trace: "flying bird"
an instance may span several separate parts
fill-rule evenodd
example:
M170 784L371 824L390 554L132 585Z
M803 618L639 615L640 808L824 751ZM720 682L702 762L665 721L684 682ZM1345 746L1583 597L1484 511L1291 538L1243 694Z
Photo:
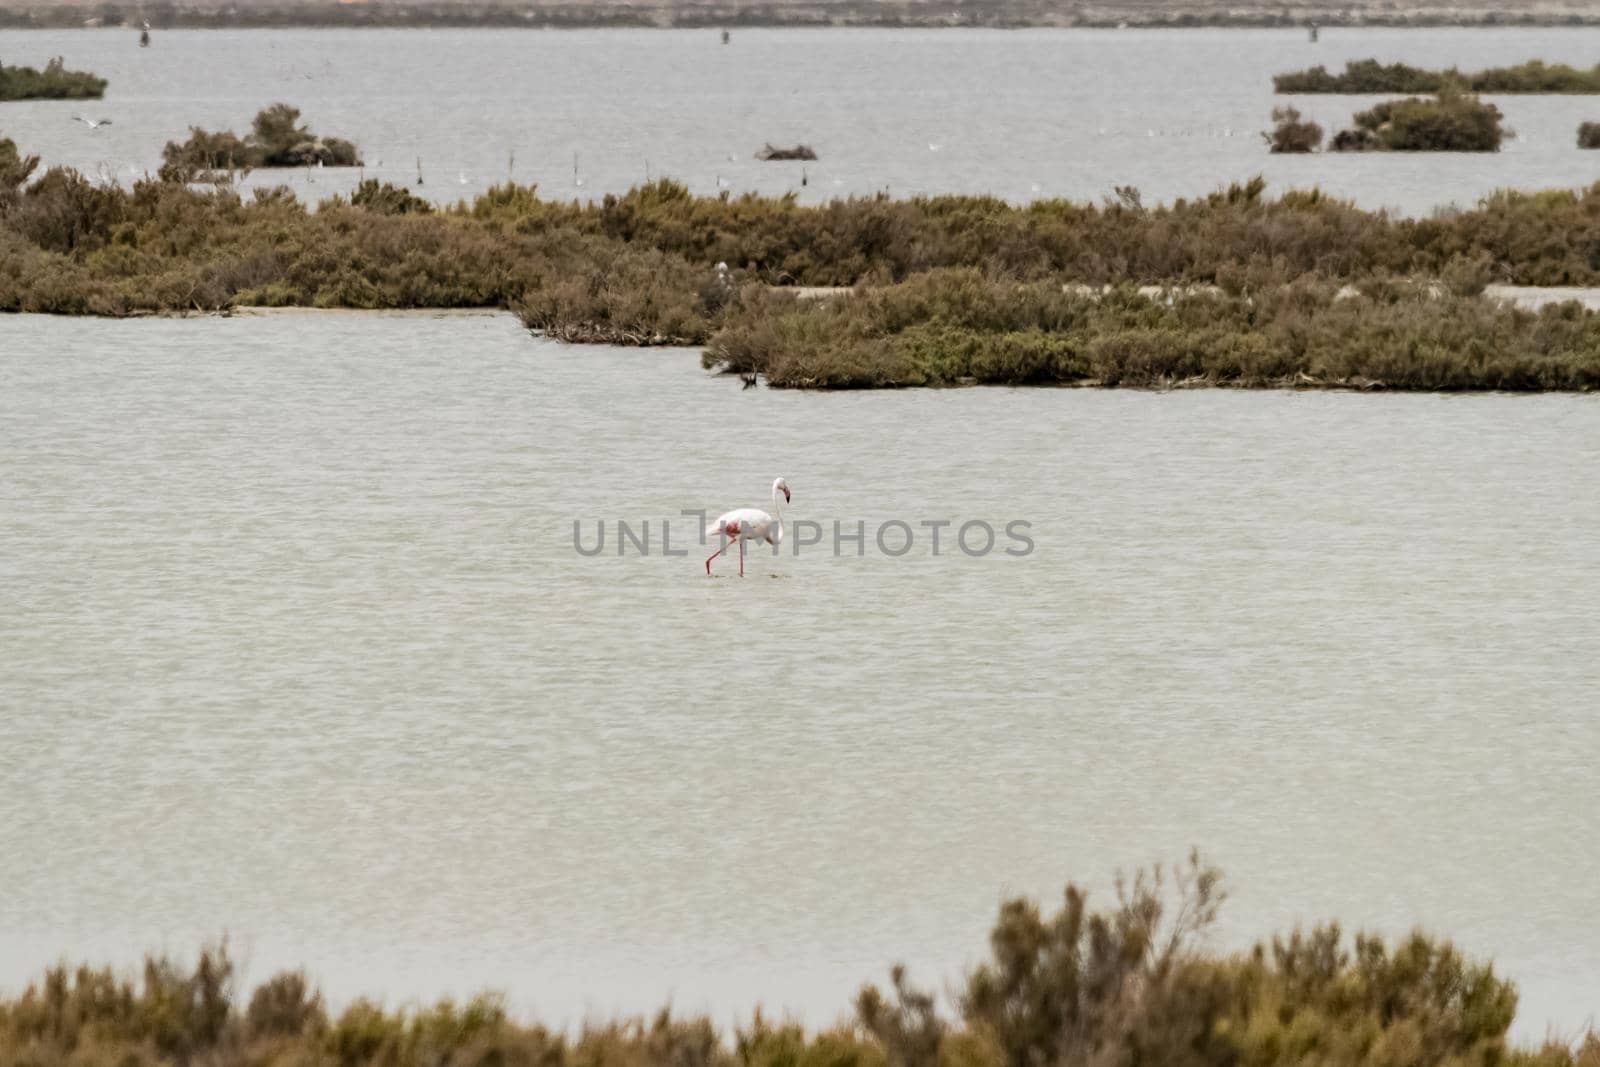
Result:
M745 540L764 541L773 545L781 544L783 537L780 492L785 504L792 498L784 477L778 477L772 485L772 505L776 516L757 508L740 508L722 514L704 529L706 536L716 535L739 542L740 577L744 575ZM711 562L729 546L730 540L724 540L723 544L705 560L706 574L711 575Z
M92 120L80 115L73 115L74 120L83 124L92 130L112 124L111 119Z

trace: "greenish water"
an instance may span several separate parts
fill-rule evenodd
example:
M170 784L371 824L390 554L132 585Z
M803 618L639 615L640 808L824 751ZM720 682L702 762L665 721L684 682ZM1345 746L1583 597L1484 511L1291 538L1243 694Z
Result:
M60 953L122 962L228 931L253 976L304 963L338 999L374 991L398 999L498 985L517 1007L558 1021L674 1002L725 1016L759 1002L826 1023L894 959L943 978L977 957L1002 892L1056 893L1069 876L1106 887L1110 871L1202 846L1236 885L1221 935L1231 945L1319 917L1396 932L1420 922L1496 959L1524 988L1520 1035L1578 1027L1600 1003L1595 692L1599 692L1600 404L1589 396L1423 396L983 389L822 396L749 389L699 372L696 352L565 348L530 338L509 316L325 315L170 320L0 318L0 986L13 989ZM681 510L764 506L777 474L794 489L789 520L867 525L868 545L751 557L751 578L705 577L699 553L584 557L572 549L572 521L625 520L693 529ZM1031 555L882 554L870 532L890 520L1030 522Z

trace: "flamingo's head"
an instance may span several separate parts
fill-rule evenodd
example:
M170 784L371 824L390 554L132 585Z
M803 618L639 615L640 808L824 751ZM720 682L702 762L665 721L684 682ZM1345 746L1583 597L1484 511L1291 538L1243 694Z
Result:
M775 482L773 488L774 499L780 491L784 498L785 503L791 502L791 495L790 490L785 480L780 477Z

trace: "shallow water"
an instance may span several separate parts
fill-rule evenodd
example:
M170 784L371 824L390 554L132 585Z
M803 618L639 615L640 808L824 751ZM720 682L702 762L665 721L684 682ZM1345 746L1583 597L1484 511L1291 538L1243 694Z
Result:
M327 315L143 320L0 318L0 856L0 987L14 989L59 953L121 961L229 931L255 977L303 963L340 999L374 990L394 1000L499 985L517 1008L558 1021L660 1004L732 1014L758 1002L824 1023L895 959L940 982L976 958L1002 892L1041 893L1200 846L1232 876L1223 945L1321 917L1398 932L1421 922L1498 961L1524 988L1519 1034L1578 1026L1600 1003L1597 759L1600 402L1589 396L1425 396L987 389L834 395L749 390L699 371L694 352L568 348L530 338L508 317ZM682 510L762 504L780 472L795 491L789 518L821 523L825 544L704 575L700 555L661 556L660 520L686 541ZM1031 522L1031 555L930 553L922 520ZM601 519L653 523L652 555L581 557L571 536ZM901 559L879 552L871 531L898 518L920 536ZM833 521L867 523L865 555L831 553Z
M1355 57L1474 69L1538 59L1589 66L1600 51L1600 28L1433 30L1329 29L1312 45L1303 30L763 30L736 31L725 47L716 31L243 30L158 32L148 50L127 30L0 32L0 60L40 65L52 54L111 79L105 101L0 104L0 132L48 160L126 181L159 165L161 146L194 125L245 132L256 110L278 100L297 105L315 132L353 139L365 149L365 174L412 185L421 158L426 195L451 202L512 176L556 197L596 197L666 174L703 193L752 190L818 200L846 194L986 192L1020 201L1053 195L1097 201L1119 185L1136 185L1150 201L1197 195L1262 172L1276 189L1316 185L1369 206L1419 213L1450 203L1470 206L1492 189L1585 186L1600 179L1600 154L1575 148L1576 126L1596 117L1594 97L1495 97L1517 135L1500 153L1270 156L1260 137L1274 106L1291 101L1332 133L1377 97L1274 97L1271 75L1320 63L1336 70ZM258 171L252 184L287 183L313 201L354 186L358 173ZM766 142L811 142L822 156L815 164L756 162L751 156ZM114 122L93 132L71 120L79 112Z

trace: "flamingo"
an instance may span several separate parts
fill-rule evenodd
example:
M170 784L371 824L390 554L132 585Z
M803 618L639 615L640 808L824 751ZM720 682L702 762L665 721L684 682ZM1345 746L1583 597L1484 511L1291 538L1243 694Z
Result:
M777 518L758 508L740 508L722 514L706 527L705 536L719 535L738 542L740 555L740 576L744 576L744 544L747 539L761 541L774 545L780 544L783 537L780 492L785 504L792 498L784 477L778 477L772 485L772 505ZM727 540L705 560L706 573L709 577L712 561L728 547Z

